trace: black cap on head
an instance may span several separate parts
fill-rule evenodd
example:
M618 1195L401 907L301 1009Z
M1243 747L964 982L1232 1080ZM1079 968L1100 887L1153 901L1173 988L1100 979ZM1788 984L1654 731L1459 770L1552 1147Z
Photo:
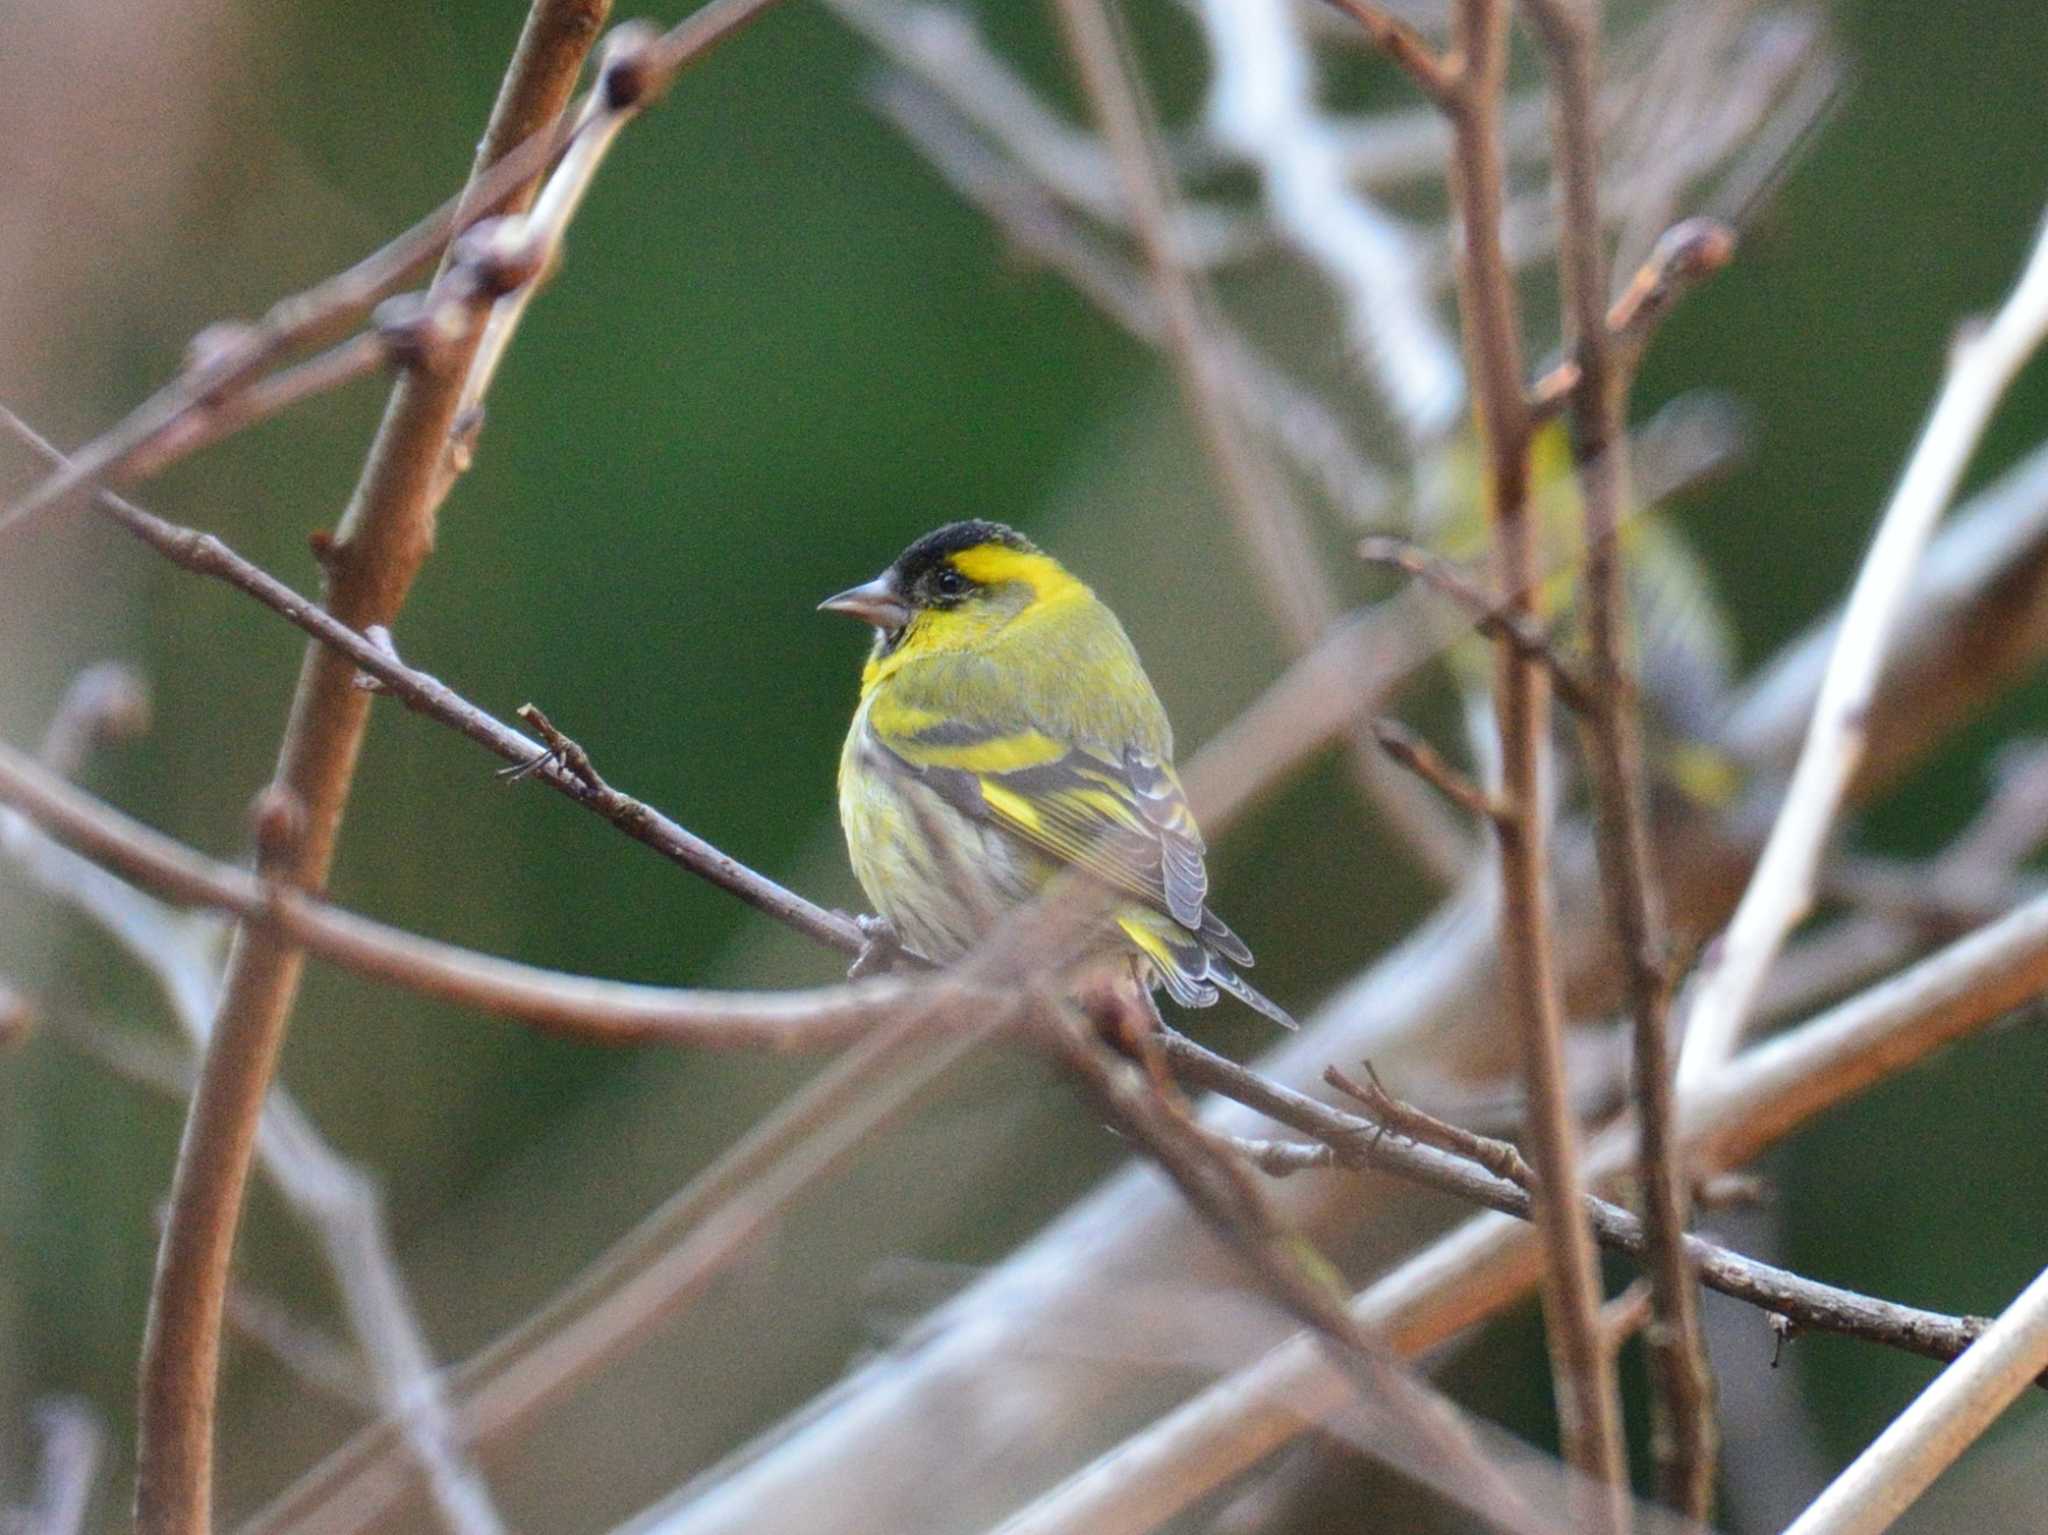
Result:
M1007 526L987 520L973 519L948 524L923 536L910 545L896 560L893 568L906 590L951 554L989 544L996 544L1023 552L1036 552L1035 546L1022 535Z

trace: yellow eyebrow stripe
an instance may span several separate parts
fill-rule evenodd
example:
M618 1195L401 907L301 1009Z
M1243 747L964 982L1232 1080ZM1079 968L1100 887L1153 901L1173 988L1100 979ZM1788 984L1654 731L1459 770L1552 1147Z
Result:
M1055 560L1040 552L1014 549L1001 544L989 543L956 552L950 558L952 565L971 580L985 586L999 586L1018 581L1028 585L1041 601L1086 588Z

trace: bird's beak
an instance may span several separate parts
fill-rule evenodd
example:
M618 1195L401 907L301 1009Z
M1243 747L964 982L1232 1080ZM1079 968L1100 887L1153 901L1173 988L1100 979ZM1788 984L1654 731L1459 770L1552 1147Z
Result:
M911 617L911 610L899 595L892 577L886 573L876 579L833 596L819 605L821 611L841 613L855 617L883 631L892 631L903 628Z

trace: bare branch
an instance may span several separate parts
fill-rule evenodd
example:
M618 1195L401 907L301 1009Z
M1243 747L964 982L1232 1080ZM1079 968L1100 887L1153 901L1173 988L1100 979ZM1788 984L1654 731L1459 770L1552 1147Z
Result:
M1353 19L1379 50L1402 69L1440 110L1451 110L1457 83L1428 41L1409 23L1372 0L1324 0L1329 5Z
M224 912L359 975L594 1044L625 1045L655 1042L694 1046L813 1050L844 1045L922 996L989 1003L976 986L880 979L855 985L783 992L712 992L650 986L552 972L448 945L354 915L256 874L206 858L139 824L0 744L0 802L105 869L170 901Z
M1490 823L1510 813L1507 806L1453 767L1425 740L1394 719L1376 721L1375 732L1382 749L1396 762L1483 823Z
M1553 924L1549 814L1550 693L1547 670L1505 636L1494 638L1494 699L1500 746L1500 793L1509 812L1493 820L1502 892L1499 927L1504 983L1528 1093L1530 1150L1540 1179L1535 1205L1546 1250L1545 1318L1565 1461L1605 1491L1582 1511L1593 1529L1625 1528L1626 1461L1614 1364L1600 1349L1597 1323L1600 1292L1595 1248L1581 1218L1578 1132L1563 1072L1563 1019ZM1478 432L1485 454L1486 504L1492 534L1495 594L1501 607L1533 617L1539 580L1539 539L1529 504L1530 419L1523 397L1523 360L1514 281L1502 244L1503 156L1500 121L1507 57L1507 16L1503 0L1459 0L1453 10L1452 53L1460 60L1451 119L1455 144L1449 174L1460 232L1458 290Z
M1945 1370L1788 1529L1785 1535L1879 1535L2048 1367L2048 1271L2044 1271L1949 1369Z
M1311 1332L1364 1401L1384 1418L1388 1428L1374 1450L1507 1532L1555 1529L1528 1510L1503 1472L1480 1452L1455 1406L1400 1366L1382 1338L1356 1325L1330 1267L1277 1216L1234 1147L1205 1133L1134 1066L1111 1059L1093 1028L1072 1013L1042 1005L1035 1019L1036 1031L1059 1061L1079 1080L1112 1124L1136 1140L1207 1223L1236 1250L1271 1299Z
M1738 1166L1821 1113L1999 1018L2048 987L2048 899L1954 944L1891 980L1743 1054L1711 1081L1681 1097L1681 1132L1690 1165L1706 1170ZM1297 1339L1223 1379L1113 1448L1037 1503L1005 1535L1140 1535L1238 1474L1342 1404L1347 1389L1313 1349ZM1404 1353L1423 1353L1525 1295L1542 1276L1541 1250L1521 1221L1495 1213L1467 1222L1389 1272L1353 1300L1354 1313L1385 1332ZM1591 1149L1588 1171L1601 1180L1624 1174L1636 1157L1633 1134L1606 1136Z
M453 1435L436 1365L387 1238L374 1185L328 1146L281 1085L272 1085L257 1131L255 1152L268 1178L321 1244L348 1317L371 1368L372 1398L401 1425L407 1449L423 1472L444 1525L456 1535L492 1535L503 1528L482 1479ZM193 1056L204 1049L219 1009L225 928L213 920L172 911L40 833L20 814L0 810L0 845L46 890L84 912L148 969L160 986ZM75 767L82 742L138 725L147 715L147 697L138 678L115 666L90 667L75 680L46 738L42 760ZM121 1072L141 1078L183 1101L195 1080L191 1057L149 1051L144 1040L91 1032L84 1046Z
M528 110L502 117L503 133L487 132L485 156L462 193L351 267L302 292L277 301L254 325L224 321L196 337L185 369L117 424L80 449L62 467L0 514L0 534L17 528L91 483L117 480L167 432L179 431L188 414L214 409L271 364L299 346L331 340L448 248L453 240L478 220L499 210L523 208L536 179L566 146L580 114L560 111L582 59L609 9L608 0L564 0L549 9L548 51L570 64L561 90L522 104L529 109L551 104L551 111ZM683 70L770 8L778 0L711 0L652 42L632 87L645 100L657 99Z
M651 101L649 72L658 35L647 22L621 24L607 39L596 88L587 95L577 113L567 146L518 228L529 273L493 304L472 357L451 422L449 457L443 471L451 476L469 468L486 396L526 310L545 279L559 266L567 229L618 134Z
M1590 692L1565 657L1560 654L1553 635L1529 609L1495 599L1461 569L1409 540L1377 535L1360 541L1357 551L1363 560L1402 571L1454 604L1482 635L1511 644L1523 657L1544 667L1558 699L1578 714L1594 708Z
M1584 610L1594 706L1581 716L1595 787L1594 825L1605 900L1615 934L1633 1035L1632 1072L1640 1136L1638 1181L1651 1252L1650 1285L1656 1324L1648 1338L1654 1401L1654 1447L1662 1499L1686 1517L1705 1522L1712 1510L1718 1442L1712 1377L1699 1315L1697 1286L1684 1245L1691 1182L1677 1157L1668 1003L1666 916L1651 849L1647 778L1620 540L1629 492L1627 408L1634 359L1653 324L1686 284L1730 259L1733 235L1704 221L1672 233L1610 316L1597 123L1601 37L1600 0L1522 0L1546 52L1552 83L1554 158L1561 233L1559 275L1579 375L1570 398L1574 458L1584 512Z
M851 918L826 911L734 860L644 803L608 787L600 788L548 761L547 749L472 704L435 678L402 662L380 624L360 633L235 552L215 536L163 520L124 497L102 490L94 495L95 506L131 534L183 569L223 582L249 595L325 646L410 709L457 731L532 777L601 815L624 833L809 938L852 956L859 953L865 939ZM62 462L54 448L3 406L0 421L47 458Z
M1032 181L1056 200L1112 228L1130 228L1135 222L1113 155L1098 138L1074 127L1047 103L984 41L970 13L926 0L829 0L830 10L900 68L942 99L980 135L1001 146ZM1193 267L1212 267L1271 246L1270 238L1256 219L1226 207L1184 203L1174 211L1171 235L1178 256Z
M1735 244L1733 230L1711 219L1690 219L1668 230L1620 297L1605 310L1607 366L1625 377L1631 376L1656 329L1686 293L1733 259ZM1575 359L1561 364L1538 380L1531 393L1530 408L1539 419L1549 417L1569 404L1582 388L1582 361Z
M719 1273L757 1247L795 1200L846 1163L866 1138L899 1118L983 1037L978 1029L933 1038L911 1018L885 1026L841 1057L649 1216L547 1303L451 1372L459 1417L471 1441L483 1445L515 1432L674 1317ZM358 1531L383 1519L406 1490L394 1471L400 1450L390 1424L372 1424L256 1517L239 1535L277 1535L302 1528L316 1516Z
M275 928L245 925L230 952L219 1008L181 1140L144 1338L138 1425L136 1523L140 1535L205 1535L211 1527L215 1403L226 1283L260 1119L298 984L303 957ZM352 627L392 622L433 542L439 473L463 377L476 343L474 326L431 368L417 368L401 377L325 562L328 611ZM308 646L280 752L275 788L303 814L302 834L288 844L258 850L265 884L317 889L327 877L371 702L353 686L354 668L324 646ZM589 0L535 0L478 152L465 203L483 200L482 181L494 163L549 129L567 101L594 31Z
M1357 1084L1373 1107L1361 1118L1275 1083L1175 1033L1166 1045L1176 1072L1186 1083L1225 1095L1313 1138L1313 1146L1282 1142L1281 1161L1286 1172L1313 1165L1387 1172L1527 1222L1530 1217L1529 1171L1509 1144L1476 1137L1389 1098L1375 1083ZM1991 1325L1985 1318L1947 1315L1871 1297L1814 1280L1687 1234L1687 1255L1709 1287L1806 1328L1873 1342L1918 1356L1954 1360ZM1619 1205L1589 1194L1584 1200L1590 1226L1603 1247L1649 1262L1653 1256L1645 1221Z
M1699 1081L1719 1067L1736 1048L1768 969L1791 930L1807 913L1829 832L1866 750L1871 703L1912 578L1930 537L2011 378L2048 333L2048 222L2017 284L1989 326L1959 340L1948 376L1855 581L1785 801L1735 915L1690 984L1682 1001L1681 1083Z
M1356 1081L1334 1065L1325 1068L1324 1081L1361 1104L1376 1123L1421 1145L1431 1146L1479 1165L1494 1176L1530 1192L1536 1177L1512 1143L1481 1136L1437 1118L1388 1094L1369 1062L1365 1082Z

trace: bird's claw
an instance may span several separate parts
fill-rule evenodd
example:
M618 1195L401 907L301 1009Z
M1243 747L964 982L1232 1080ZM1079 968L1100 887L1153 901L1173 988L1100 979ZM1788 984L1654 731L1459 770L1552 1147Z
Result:
M892 924L882 916L863 913L854 919L863 936L863 946L847 971L849 981L888 971L904 951L904 947Z

